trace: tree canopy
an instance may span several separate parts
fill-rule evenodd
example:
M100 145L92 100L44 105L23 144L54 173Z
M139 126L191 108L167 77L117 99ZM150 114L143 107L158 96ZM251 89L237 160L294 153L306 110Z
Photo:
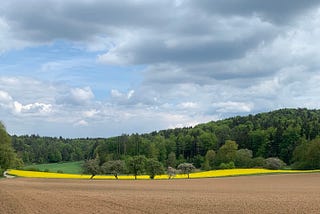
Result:
M21 159L18 158L12 146L10 137L6 131L5 127L0 121L0 170L2 174L2 171L7 169L10 168L20 166L22 165L22 163Z
M25 136L12 136L12 143L18 155L26 163L47 163L65 161L73 161L94 159L99 155L101 165L110 160L123 160L128 162L129 157L142 156L157 160L165 167L175 167L184 162L193 163L197 168L210 169L219 168L221 164L225 165L230 163L229 168L232 164L237 167L258 166L265 165L263 160L274 156L282 160L287 164L302 168L319 168L316 157L320 156L317 145L314 141L320 136L320 110L296 109L282 109L275 111L245 116L238 116L216 121L200 124L195 126L157 131L147 134L124 134L120 136L105 138L88 138L74 139L43 137L37 135ZM309 156L315 157L311 162L306 160L306 150Z

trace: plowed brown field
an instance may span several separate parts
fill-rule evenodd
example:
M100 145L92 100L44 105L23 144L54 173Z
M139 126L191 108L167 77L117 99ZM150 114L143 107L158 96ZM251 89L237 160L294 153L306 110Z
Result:
M140 180L136 181L112 180L73 180L51 179L29 179L25 178L5 179L0 179L0 213L10 214L11 213L26 214L44 213L48 214L53 213L124 213L309 213L320 213L320 174L295 174L293 175L277 175L234 177L206 179L184 180Z

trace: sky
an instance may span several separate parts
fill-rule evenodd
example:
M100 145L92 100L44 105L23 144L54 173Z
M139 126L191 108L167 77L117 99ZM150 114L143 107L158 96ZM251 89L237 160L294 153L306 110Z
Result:
M320 92L320 0L267 0L121 0L11 0L0 3L0 119L5 125L9 133L18 135L33 134L44 136L59 136L71 138L82 137L107 137L135 133L145 133L164 129L189 126L239 115L245 115L271 111L282 108L303 108L316 109L320 108L319 96Z

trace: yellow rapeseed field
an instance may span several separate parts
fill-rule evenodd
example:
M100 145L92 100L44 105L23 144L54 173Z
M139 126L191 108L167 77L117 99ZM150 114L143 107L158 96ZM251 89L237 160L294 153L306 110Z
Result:
M200 178L223 177L230 176L251 175L265 174L282 173L301 173L320 172L320 170L278 170L256 169L231 169L227 170L216 170L197 172L190 174L190 178ZM69 174L58 173L44 172L26 171L22 170L16 170L10 169L12 170L8 170L8 174L20 177L39 178L51 178L74 179L90 179L91 175ZM92 179L115 179L115 177L111 175L97 175ZM122 180L133 180L135 176L131 175L119 175L118 178ZM183 179L187 178L187 174L177 174L173 179ZM149 175L139 175L136 179L142 180L149 179ZM154 178L157 179L168 179L168 175L159 175Z

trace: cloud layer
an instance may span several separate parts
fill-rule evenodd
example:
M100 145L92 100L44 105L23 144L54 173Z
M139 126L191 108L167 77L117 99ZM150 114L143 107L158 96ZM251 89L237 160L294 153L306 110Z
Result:
M318 82L320 78L319 54L320 20L320 2L315 0L305 2L294 0L258 2L254 0L229 1L215 0L201 0L197 1L185 0L165 1L146 0L104 1L100 0L56 1L51 0L35 1L13 0L0 5L0 41L0 59L11 53L35 47L47 47L53 54L58 40L69 45L68 54L72 53L73 49L87 54L77 56L79 61L62 56L57 60L51 58L52 54L38 65L39 69L29 67L15 75L9 72L13 64L0 64L0 115L13 133L39 133L45 135L58 135L62 127L61 135L70 136L107 136L124 133L144 132L171 127L190 125L235 115L261 112L286 107L298 107L319 108L318 96L320 89ZM104 67L98 71L111 76L110 67L115 71L112 75L112 79L128 79L125 84L118 85L107 78L104 85L99 75L93 75L96 66ZM140 82L134 81L124 70L138 70ZM23 120L28 128L22 125L15 125Z

